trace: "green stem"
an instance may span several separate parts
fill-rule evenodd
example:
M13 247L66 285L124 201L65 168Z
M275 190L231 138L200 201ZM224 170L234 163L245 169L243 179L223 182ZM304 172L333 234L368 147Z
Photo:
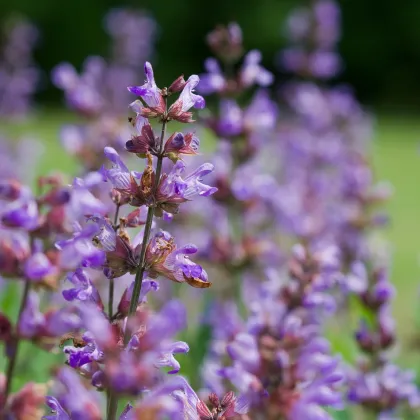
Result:
M16 367L18 352L19 345L20 339L19 340L18 330L22 314L26 306L29 294L30 286L30 282L27 278L25 281L24 288L19 311L17 322L17 335L12 345L12 353L9 359L6 372L6 381L3 400L4 402L4 407L6 406L8 397L11 391L13 375Z
M135 276L135 280L133 292L130 303L128 317L134 314L136 311L141 291L143 276L146 269L145 261L146 251L150 236L154 214L155 208L153 205L148 207L148 211L143 238L138 268ZM163 120L159 150L155 175L155 181L153 187L153 195L156 194L160 179L162 169L163 157L163 145L166 128L166 120ZM128 343L130 336L129 329L126 328L124 339L126 345Z
M108 311L109 319L112 320L113 315L113 311L114 291L114 279L112 278L111 277L109 285L108 306ZM118 231L118 221L120 206L120 204L116 204L116 208L114 218L113 227L114 231Z
M141 291L144 273L146 269L145 261L146 251L150 236L155 208L153 203L148 209L147 217L143 235L143 238L138 267L136 272L134 286L128 314L128 318L136 312L137 306ZM160 179L162 169L164 140L167 122L164 118L162 125L159 148L159 153L157 157L157 162L155 174L155 179L153 187L153 197L156 194ZM107 411L107 420L115 420L118 407L118 396L111 391L110 393ZM127 345L130 339L130 332L128 327L126 326L124 337L124 344Z
M114 292L115 286L114 282L114 278L111 278L110 281L109 285L108 302L108 314L110 322L111 322L113 318L113 314ZM114 231L118 231L118 219L119 215L120 205L121 204L117 203L114 217L113 226ZM107 393L107 407L109 406L111 397L111 392L108 388L106 395Z

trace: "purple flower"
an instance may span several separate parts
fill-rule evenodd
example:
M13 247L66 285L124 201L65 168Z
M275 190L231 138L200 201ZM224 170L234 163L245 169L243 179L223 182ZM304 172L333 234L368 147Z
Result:
M274 78L271 72L267 70L260 65L262 58L260 51L256 50L252 50L245 56L244 63L241 70L240 76L241 84L245 87L249 87L255 84L264 87L268 86L272 83Z
M129 105L132 110L136 113L136 117L135 119L134 126L139 133L141 133L142 129L144 126L149 124L149 123L148 119L142 116L142 109L144 108L143 105L140 100L136 100Z
M27 278L35 281L39 281L46 277L55 273L56 269L51 263L45 254L41 252L37 252L30 256L25 263L24 271Z
M260 364L260 357L258 349L258 344L255 336L245 333L240 333L235 336L235 340L227 346L227 352L231 359L235 361L239 361L243 367L245 367L247 371L253 372L257 370Z
M325 79L333 77L338 74L341 69L341 60L338 54L326 51L317 51L311 55L310 58L309 68L311 73L316 77L321 79Z
M182 179L181 176L184 172L186 168L185 162L177 161L172 170L165 179L164 179L159 188L159 192L166 196L177 196L187 200L191 199L194 195L198 195L206 197L214 194L217 190L217 188L206 185L202 183L202 178L210 173L214 170L214 166L209 163L204 163L194 171Z
M184 133L174 133L167 141L165 144L164 151L167 156L175 163L180 159L180 155L196 155L198 151L200 143L200 140L192 133L182 134Z
M69 63L61 63L55 67L52 73L52 80L54 84L58 87L62 89L71 89L77 86L78 80L79 80L78 75L74 67Z
M191 75L188 79L186 84L180 95L178 101L182 104L181 107L182 112L190 111L188 110L193 107L199 109L203 109L205 106L205 101L203 97L199 95L194 94L194 89L198 84L200 80L197 75ZM175 107L175 103L173 106Z
M37 228L39 224L39 220L38 207L36 203L32 198L28 197L24 197L24 198L16 200L6 205L4 210L0 214L2 223L6 226L16 228L21 228L29 230L33 230Z
M47 395L46 399L46 403L49 408L50 409L52 414L51 415L43 416L42 419L45 420L71 420L71 418L66 412L56 398Z
M45 318L43 314L39 311L39 296L34 292L30 290L28 297L26 306L20 318L19 327L19 333L26 337L31 337L36 336L37 332L43 328L45 324Z
M155 80L152 66L149 62L145 62L144 69L146 77L146 82L141 86L129 86L127 89L132 93L136 95L141 97L146 103L150 107L156 107L160 105L162 98L160 90L157 86Z
M255 137L259 137L271 132L275 128L278 116L278 108L274 101L271 100L267 90L260 89L255 94L250 104L246 109L244 113L244 124L247 130L255 133Z
M99 346L104 347L108 346L113 340L113 334L111 330L109 322L100 308L92 303L86 302L85 305L80 306L80 314L83 324L87 330L94 338L96 342Z
M212 58L207 58L204 64L207 73L200 76L200 82L198 86L199 92L205 95L223 91L226 87L226 81L219 64L216 59Z
M207 288L211 286L206 271L199 265L190 260L189 256L197 252L195 245L189 244L177 250L172 237L168 232L162 231L155 235L149 243L146 252L146 260L149 267L148 273L150 277L154 278L161 274L174 282L186 282L193 287L202 288Z
M220 136L225 137L231 137L239 135L242 133L244 121L243 120L243 113L237 102L232 99L226 99L220 101L220 117L218 123L217 130Z
M149 347L160 348L161 343L171 338L180 331L186 327L186 311L184 306L179 300L172 300L166 304L163 308L150 319L148 325L148 330L146 340Z
M67 280L71 282L75 287L71 289L64 290L62 293L64 298L68 301L72 301L77 300L84 302L89 301L96 303L99 307L103 308L103 304L97 289L91 281L87 273L83 269L79 268L74 272L67 275Z
M188 79L178 99L173 103L169 109L168 114L168 118L176 120L180 122L187 123L193 122L192 117L192 113L188 111L193 107L195 108L202 109L205 107L205 101L203 97L194 93L194 88L198 85L200 78L196 75L191 75Z
M175 359L174 354L182 353L186 353L189 351L189 347L187 343L180 341L174 342L167 345L163 345L162 352L158 360L155 364L155 366L160 368L163 367L169 367L172 369L167 373L171 374L175 374L179 372L180 368L180 363Z
M351 373L349 378L350 388L348 396L350 402L368 407L377 407L377 412L382 413L397 413L399 404L406 403L411 407L416 408L420 407L420 395L415 383L415 377L414 372L401 370L396 366L387 362L383 367L379 368L376 372L357 372Z
M63 386L63 388L59 394L58 399L60 402L59 406L53 403L53 407L61 408L61 416L64 409L70 414L69 418L83 420L100 420L102 417L99 402L94 393L88 391L82 383L78 374L67 368L63 368L58 373L57 378ZM60 417L57 418L61 420Z
M66 209L73 220L81 220L85 215L100 214L105 214L107 211L107 206L102 201L97 198L89 191L91 178L86 177L85 179L75 178L72 185L71 198L69 203Z
M95 224L88 224L83 227L78 223L73 224L73 235L71 238L59 241L55 245L61 252L62 268L73 269L81 264L84 267L101 267L105 261L105 252L92 244L92 238L101 228Z
M105 155L113 164L111 169L107 169L104 165L99 172L103 175L104 179L110 181L110 182L114 188L126 189L130 189L130 178L131 174L127 167L122 160L119 155L114 148L110 147L105 147L104 152Z
M69 307L57 310L51 310L45 314L41 313L39 309L39 296L34 292L30 290L26 306L22 313L19 324L19 334L26 338L30 339L34 338L42 345L42 337L59 337L64 334L74 330L80 327L80 319L73 309ZM49 345L47 340L46 345Z
M82 74L79 76L72 65L68 63L63 63L57 66L53 69L52 76L53 81L56 86L64 90L67 102L71 107L86 114L96 114L102 110L106 102L98 82L103 79L106 68L106 63L101 57L88 57L84 62Z
M98 348L95 342L90 333L85 333L83 336L83 340L85 343L85 345L81 347L69 346L64 346L63 352L67 355L68 359L67 361L69 365L73 368L78 368L92 362L92 361L103 362L104 357L104 353Z

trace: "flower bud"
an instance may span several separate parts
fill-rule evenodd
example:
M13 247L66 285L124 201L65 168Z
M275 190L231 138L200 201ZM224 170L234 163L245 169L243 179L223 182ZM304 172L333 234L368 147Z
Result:
M220 404L220 401L218 397L215 393L211 393L208 398L213 407L218 408Z
M168 91L169 93L173 93L178 92L182 90L186 84L186 82L183 75L181 75L169 86Z

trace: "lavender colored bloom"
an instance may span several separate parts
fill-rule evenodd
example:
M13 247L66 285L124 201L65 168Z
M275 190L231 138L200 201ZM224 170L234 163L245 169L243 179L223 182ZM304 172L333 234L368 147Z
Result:
M154 315L151 319L148 325L148 329L147 342L149 346L159 346L164 340L172 338L177 333L186 327L186 311L184 306L179 300L172 300L163 307L160 312Z
M104 152L105 156L113 163L111 169L107 169L103 165L100 172L103 176L105 181L109 181L114 188L121 189L129 189L131 182L131 177L138 177L141 175L139 173L134 171L130 172L125 164L115 149L111 147L105 147Z
M105 214L107 211L107 206L90 192L89 188L91 188L90 179L91 178L85 177L85 179L77 178L73 181L70 201L67 210L70 217L74 220L79 220L86 215L99 214ZM97 180L95 177L95 184Z
M83 366L94 361L101 362L104 358L104 354L97 346L95 342L90 333L85 333L83 336L83 340L85 344L83 347L67 346L64 347L63 352L67 355L68 359L67 361L69 366L73 368L78 368Z
M146 252L146 260L149 268L148 271L149 276L153 278L162 275L175 282L186 282L194 287L201 288L207 288L211 286L206 271L199 265L190 260L189 256L197 252L197 248L193 244L189 244L177 249L172 237L168 232L162 231L155 235L149 243Z
M56 247L62 254L63 267L69 269L73 269L81 264L84 267L101 267L105 261L105 252L92 244L92 238L101 228L95 224L88 224L82 227L77 221L73 226L73 234L72 238L67 239L56 242Z
M54 84L59 87L65 89L70 89L76 85L78 81L78 77L77 73L75 69L71 64L67 63L62 63L55 68L53 72L52 77Z
M255 137L259 137L264 136L264 133L271 132L275 127L278 116L278 108L274 101L271 100L267 90L259 89L255 94L251 102L244 112L244 124L246 129L255 133Z
M169 367L172 369L167 373L171 374L175 374L179 372L180 368L180 363L175 359L174 354L182 353L186 353L189 351L189 347L187 343L179 341L180 342L173 342L166 346L164 344L161 355L158 360L155 364L155 366L160 368L163 367Z
M29 292L28 302L23 312L21 317L19 326L19 330L22 335L31 337L36 334L36 331L43 327L45 320L44 316L39 310L39 299L38 295L34 292Z
M321 79L325 79L330 78L338 74L341 69L341 60L338 54L326 51L316 51L310 56L310 60L309 67L311 73L316 77Z
M41 280L45 277L53 274L56 272L55 268L51 263L45 254L41 252L36 252L30 257L28 259L25 263L24 271L27 278L31 280L37 281Z
M95 303L100 306L102 305L101 299L97 289L90 279L87 273L83 269L79 268L74 272L67 275L67 280L71 282L75 287L71 289L64 290L62 293L64 298L68 301L72 301L77 300L84 302L91 301Z
M257 50L251 50L245 57L243 66L241 70L240 77L241 83L244 87L248 87L256 84L262 87L268 86L272 83L274 78L272 73L267 70L260 65L262 58L261 53Z
M187 82L180 95L178 100L172 105L175 109L178 102L181 108L182 112L186 112L193 107L199 109L203 109L205 106L205 101L203 97L199 95L193 93L195 88L198 84L200 80L197 75L193 75L188 78Z
M39 221L39 217L37 204L31 197L16 200L7 205L1 213L1 220L4 225L11 227L21 228L29 230L32 230L38 227Z
M133 280L130 285L125 290L122 296L118 305L118 314L123 316L127 314L129 310L131 300L135 282ZM144 278L142 283L142 287L138 302L138 304L145 303L147 302L147 296L150 292L159 290L159 286L158 282L148 278Z
M220 118L218 122L217 130L219 134L223 137L225 136L230 137L236 136L242 133L243 127L243 118L242 111L238 104L234 100L230 99L225 99L220 102Z
M132 93L136 95L141 97L146 103L150 107L156 107L160 104L162 99L160 90L157 86L155 81L154 76L152 65L147 61L144 66L144 70L146 77L146 82L141 86L129 86L127 89Z
M226 81L219 64L216 59L212 58L208 58L203 65L208 73L200 75L200 82L198 87L199 92L205 95L223 91L226 87Z
M235 336L235 340L227 346L227 351L228 355L233 359L231 360L239 361L242 366L248 371L252 372L257 370L259 366L260 362L260 356L258 350L258 345L256 337L250 334L244 333L240 333Z
M364 405L377 407L376 414L394 413L395 416L399 405L402 401L412 407L420 407L420 395L418 390L414 383L414 373L410 371L403 371L393 364L387 363L376 372L355 372L350 374L350 381L349 400L353 403Z
M64 334L79 328L81 324L79 316L70 308L66 308L48 312L45 314L41 313L39 309L39 296L34 292L30 290L27 304L21 315L19 326L19 333L24 337L31 339L37 339L42 345L42 337L58 337Z
M202 183L202 178L210 173L214 170L214 166L212 164L208 163L203 164L183 179L180 177L185 171L186 167L185 163L181 161L177 161L172 170L164 180L159 189L162 194L169 197L174 196L178 196L184 199L191 199L194 195L198 195L206 197L214 194L217 190L217 188L206 185Z
M141 133L142 127L143 127L149 123L148 119L144 117L141 115L143 107L143 105L140 100L136 100L130 104L130 108L136 113L136 116L134 125L137 131Z
M102 78L106 68L106 63L101 57L90 57L85 61L82 74L79 76L73 66L67 63L63 63L59 65L53 70L52 77L54 84L65 91L67 103L73 108L87 114L96 114L103 108L105 99L102 93L95 84Z
M311 8L297 10L291 14L288 20L288 31L289 37L295 46L282 51L281 58L282 65L289 71L305 76L311 76L321 79L327 79L333 77L340 71L342 66L340 56L333 51L340 36L340 13L338 5L332 0L318 0L312 4Z
M102 311L95 305L87 301L85 305L80 306L80 315L84 326L94 338L96 342L99 346L104 347L108 345L112 342L113 338L112 332L108 321Z
M71 420L71 417L68 415L59 402L55 397L47 396L46 399L46 403L49 408L50 409L52 414L51 415L43 416L42 420Z
M349 291L355 293L360 294L366 291L368 287L368 283L367 272L365 266L359 261L355 261L352 265L349 273L344 279L344 287Z
M64 389L57 399L60 401L61 407L64 407L69 414L70 412L70 418L74 418L82 420L98 420L102 418L98 402L94 394L90 392L85 388L77 374L69 369L63 368L65 369L61 369L57 377L64 387Z

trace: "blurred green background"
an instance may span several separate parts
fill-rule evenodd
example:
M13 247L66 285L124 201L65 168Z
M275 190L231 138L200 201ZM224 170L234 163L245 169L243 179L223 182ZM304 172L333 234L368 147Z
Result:
M352 84L360 101L377 115L372 157L377 179L387 179L394 185L395 194L388 206L391 219L390 227L384 232L393 252L392 277L398 292L394 311L397 320L400 340L398 361L404 366L414 367L420 371L420 360L412 339L420 332L420 309L418 303L420 279L420 117L420 77L420 1L405 0L404 7L392 0L345 0L341 2L343 17L343 36L340 47L346 66L338 81ZM181 73L198 73L202 71L202 62L210 53L204 42L205 35L217 24L236 20L243 28L246 48L259 48L264 54L264 65L279 75L278 84L285 78L274 66L275 55L285 44L282 34L282 25L289 10L305 2L294 0L248 0L238 1L214 0L207 2L189 0L139 1L91 0L60 2L53 0L1 0L0 5L0 19L13 13L25 15L38 26L41 32L41 41L35 55L36 61L44 71L42 87L37 100L46 107L37 116L17 125L0 123L1 130L13 135L28 133L44 142L46 151L38 167L38 173L44 173L53 170L74 171L74 162L62 153L57 134L61 124L73 118L62 110L62 93L50 85L48 78L51 68L61 61L70 61L79 68L86 56L93 54L106 55L109 47L108 38L103 29L103 17L110 8L124 5L146 10L158 21L159 30L154 61L157 78L165 84ZM48 374L43 363L26 365L26 374L21 379L46 379ZM0 297L0 305L13 312L13 305L7 295ZM349 337L342 342L352 345ZM144 75L139 75L140 83Z
M285 42L282 36L282 25L287 12L298 5L307 4L311 0L214 0L210 1L188 0L163 0L159 1L145 0L74 0L65 2L54 0L1 0L0 5L0 18L15 13L26 15L40 28L42 35L41 43L36 52L36 59L47 75L53 66L62 60L69 61L79 67L87 55L94 54L106 55L108 47L107 38L102 25L103 17L110 8L124 6L148 10L159 24L159 34L157 42L157 54L154 60L158 77L164 80L180 73L190 74L200 71L202 60L210 54L203 41L206 34L217 24L236 20L244 30L246 48L258 48L263 52L265 65L272 69L275 55ZM406 0L400 3L390 0L342 0L343 35L340 47L347 67L339 79L354 86L362 102L382 107L402 108L420 106L420 79L417 72L420 67L420 1ZM47 81L45 76L43 90L39 96L42 101L57 101L60 95Z

